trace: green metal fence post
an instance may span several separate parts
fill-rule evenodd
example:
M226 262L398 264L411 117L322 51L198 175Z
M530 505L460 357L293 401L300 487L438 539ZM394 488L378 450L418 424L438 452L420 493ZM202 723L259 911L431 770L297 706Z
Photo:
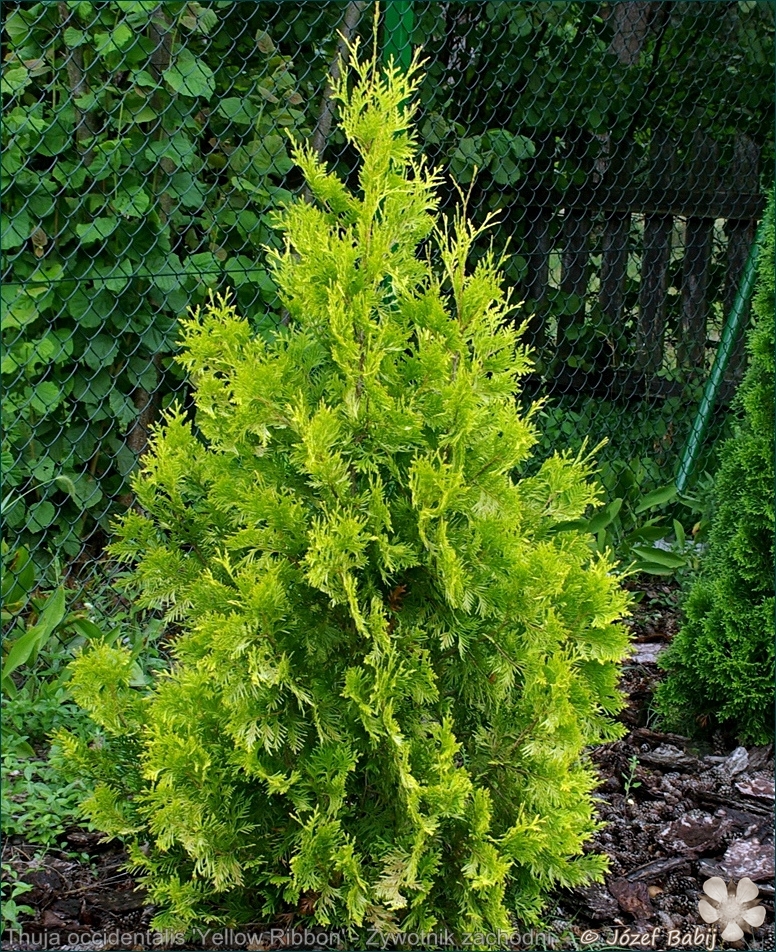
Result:
M683 492L697 461L723 379L736 341L743 327L748 305L752 296L756 277L758 255L764 228L764 219L760 224L749 252L742 279L722 334L711 372L707 380L701 400L686 444L679 464L676 481L678 491Z
M386 63L392 58L405 71L409 68L412 57L412 50L411 37L414 24L414 13L412 0L385 0L383 58Z

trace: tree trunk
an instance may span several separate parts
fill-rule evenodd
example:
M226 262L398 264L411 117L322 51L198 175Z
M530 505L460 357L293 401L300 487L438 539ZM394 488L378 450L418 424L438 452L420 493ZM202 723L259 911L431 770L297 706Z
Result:
M317 122L311 138L311 147L322 159L331 129L334 115L334 104L331 97L333 86L339 79L341 74L341 66L347 64L349 56L348 45L352 40L363 13L368 4L368 0L352 0L348 4L344 14L339 34L340 38L338 42L336 52L330 67L330 79L325 88L322 98L321 106Z
M613 18L613 27L614 33L609 50L623 66L632 66L637 62L645 44L649 29L651 10L653 3L648 0L630 0L630 2L618 2L614 4L610 14Z
M90 90L84 67L83 50L80 46L68 49L66 64L70 97L74 101L77 118L75 133L79 149L82 153L84 164L89 166L92 155L91 150L85 147L85 141L94 137L97 133L98 129L94 113L80 108L75 102L77 98L87 95ZM65 2L59 2L57 6L63 33L68 26L75 13Z
M670 260L673 219L672 215L646 214L644 221L644 240L641 281L639 292L639 310L636 347L636 369L649 376L655 375L662 368L664 357L664 344L667 304L668 274ZM676 145L664 134L656 130L652 135L649 185L659 193L669 185L675 166Z
M756 233L756 221L731 219L726 222L727 242L727 267L723 300L725 318L729 315L736 297L750 249ZM737 189L757 193L759 178L759 147L750 139L744 135L737 137L734 148L734 156L730 171L730 184ZM728 367L727 378L735 387L739 385L746 365L745 334L749 316L747 312L740 334L735 343Z

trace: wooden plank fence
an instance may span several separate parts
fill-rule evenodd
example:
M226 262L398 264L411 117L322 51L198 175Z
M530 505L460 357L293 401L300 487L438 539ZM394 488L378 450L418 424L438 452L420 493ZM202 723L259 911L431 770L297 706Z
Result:
M616 163L605 157L587 183L559 193L529 185L518 195L516 213L526 216L522 251L528 266L523 293L535 314L529 329L529 342L551 354L552 370L540 387L554 393L578 391L628 400L640 395L663 397L684 393L685 382L699 379L706 373L706 352L709 345L709 318L713 301L720 301L726 318L736 294L765 200L759 190L759 157L757 147L743 135L733 143L732 158L724 174L719 171L719 146L696 132L689 150L689 166L680 169L676 146L667 137L654 136L648 152L649 168L638 187L631 186L634 149ZM594 372L567 365L579 327L585 320L584 301L589 298L592 253L600 253L598 304L605 324L623 334L629 326L628 367L603 352ZM558 316L555 340L548 340L547 302L550 289L550 254L561 255L560 291L579 297L580 309ZM672 335L673 359L680 371L674 381L657 375L666 365L668 300L671 293L679 298L679 317ZM640 279L635 313L625 313L628 259L632 253L640 254ZM724 220L724 279L712 282L714 224ZM742 373L745 351L739 340L721 399L728 402ZM640 249L630 248L633 219L641 220L643 237ZM683 249L672 248L677 232L684 235ZM676 269L676 250L682 251L681 268ZM598 248L592 248L592 235L598 235Z

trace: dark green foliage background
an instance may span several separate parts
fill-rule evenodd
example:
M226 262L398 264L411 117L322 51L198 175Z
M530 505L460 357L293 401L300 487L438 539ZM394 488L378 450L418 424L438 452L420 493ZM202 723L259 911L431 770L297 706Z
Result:
M661 665L669 674L659 690L656 702L667 724L696 733L702 728L720 725L746 743L765 743L773 739L774 727L774 307L774 211L772 199L759 265L755 307L756 322L748 339L751 362L739 394L742 417L737 434L725 444L715 487L716 508L709 548L699 577L689 590L685 605L686 622L661 660Z
M2 177L3 187L2 242L5 264L3 291L3 495L12 490L4 514L4 533L43 560L45 547L74 557L97 526L106 528L146 439L129 436L150 400L152 420L184 386L171 358L177 347L179 315L203 300L208 287L229 287L243 312L260 327L277 296L263 264L263 245L272 241L266 222L267 208L291 195L282 185L291 167L286 131L309 135L307 95L319 87L328 47L322 37L319 68L305 66L306 86L297 79L290 57L280 54L255 3L111 2L4 4L6 56L3 72ZM309 36L325 9L286 10L297 34ZM282 37L292 27L281 16L273 24ZM331 33L334 19L330 11L324 29Z

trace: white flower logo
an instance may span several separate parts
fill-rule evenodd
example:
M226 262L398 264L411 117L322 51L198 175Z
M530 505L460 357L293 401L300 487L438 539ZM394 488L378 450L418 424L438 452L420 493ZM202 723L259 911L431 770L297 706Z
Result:
M721 877L712 877L704 883L703 890L712 901L701 899L697 905L703 921L709 924L718 923L723 930L721 934L722 941L733 942L740 940L744 935L742 924L757 928L763 923L765 916L765 909L757 904L759 889L749 877L742 879L734 890L734 883L726 884Z

